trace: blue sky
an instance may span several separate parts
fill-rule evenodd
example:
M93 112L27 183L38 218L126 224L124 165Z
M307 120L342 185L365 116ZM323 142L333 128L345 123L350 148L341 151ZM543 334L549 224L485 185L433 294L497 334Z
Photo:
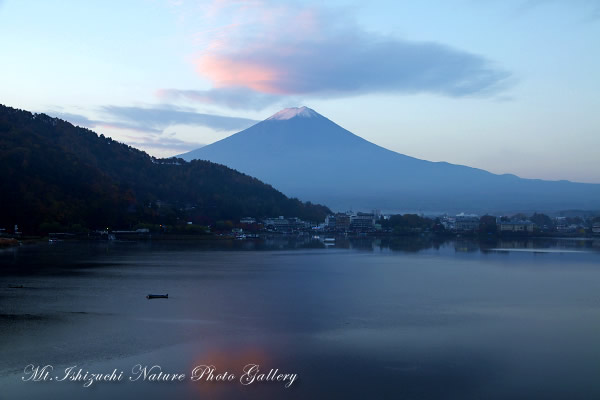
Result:
M2 58L0 65L0 103L57 116L145 150L156 156L172 156L230 135L289 106L306 105L366 139L401 153L434 161L446 161L524 177L600 183L600 50L600 1L582 0L353 1L303 2L260 0L188 1L184 0L66 1L0 0L0 30Z

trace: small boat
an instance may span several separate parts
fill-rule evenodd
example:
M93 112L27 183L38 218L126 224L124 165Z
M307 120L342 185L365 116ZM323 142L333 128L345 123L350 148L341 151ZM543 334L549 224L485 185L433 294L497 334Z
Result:
M12 288L17 289L24 288L24 286L22 285L10 285L9 283L8 288Z
M148 299L164 298L168 298L168 294L161 295L157 294L149 294L145 297Z

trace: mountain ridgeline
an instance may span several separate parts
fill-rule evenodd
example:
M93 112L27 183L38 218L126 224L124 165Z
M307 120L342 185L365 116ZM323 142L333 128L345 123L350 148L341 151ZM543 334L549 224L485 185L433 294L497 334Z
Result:
M322 203L337 210L356 209L379 209L389 211L436 211L505 212L525 210L552 211L572 209L596 210L600 208L600 185L521 178L514 175L498 175L479 169L442 162L432 162L411 157L388 150L355 135L309 108L303 107L286 109L247 129L217 142L181 155L185 160L202 159L223 164L269 183L287 195Z
M187 162L181 159L156 159L141 151L65 121L42 114L36 114L0 105L0 168L2 176L0 183L0 227L7 228L17 224L23 232L41 232L75 227L87 229L130 228L141 223L173 225L191 223L207 225L222 220L236 220L245 216L261 217L282 215L295 216L312 221L322 221L329 211L326 207L288 198L280 192L254 178L221 165L206 161Z

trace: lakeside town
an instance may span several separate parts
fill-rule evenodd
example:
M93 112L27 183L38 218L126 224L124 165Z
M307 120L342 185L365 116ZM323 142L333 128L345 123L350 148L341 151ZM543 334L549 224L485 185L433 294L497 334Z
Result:
M412 214L383 214L375 209L372 213L356 212L347 212L328 215L323 223L316 224L296 218L286 218L282 216L260 220L250 217L244 218L239 221L239 225L232 230L237 233L263 231L270 232L290 233L311 231L329 233L343 233L366 234L371 233L394 234L429 233L462 234L553 234L600 235L600 216L587 217L577 216L563 216L551 217L547 215L535 213L529 217L523 214L518 214L510 216L501 216L466 214L431 216Z
M600 216L596 215L549 216L538 212L528 216L522 213L509 216L480 215L462 213L454 215L445 214L434 216L411 214L384 214L377 210L370 212L348 212L330 214L321 223L303 220L297 217L288 217L282 216L266 218L245 217L237 221L218 221L212 225L199 225L189 221L174 225L162 225L140 224L128 230L109 229L95 230L78 229L70 231L49 232L47 237L25 237L16 224L12 229L0 228L0 246L18 245L22 240L40 240L59 241L71 239L112 240L172 239L196 237L210 238L253 239L268 235L321 235L333 237L341 235L348 236L399 236L424 235L498 237L585 237L600 236Z

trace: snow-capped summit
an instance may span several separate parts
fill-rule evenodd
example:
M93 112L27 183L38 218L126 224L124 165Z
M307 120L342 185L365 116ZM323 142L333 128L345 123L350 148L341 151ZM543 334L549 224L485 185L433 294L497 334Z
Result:
M299 107L286 108L278 112L267 119L268 120L287 120L296 117L310 118L315 117L320 115L313 110L307 107L303 106Z

